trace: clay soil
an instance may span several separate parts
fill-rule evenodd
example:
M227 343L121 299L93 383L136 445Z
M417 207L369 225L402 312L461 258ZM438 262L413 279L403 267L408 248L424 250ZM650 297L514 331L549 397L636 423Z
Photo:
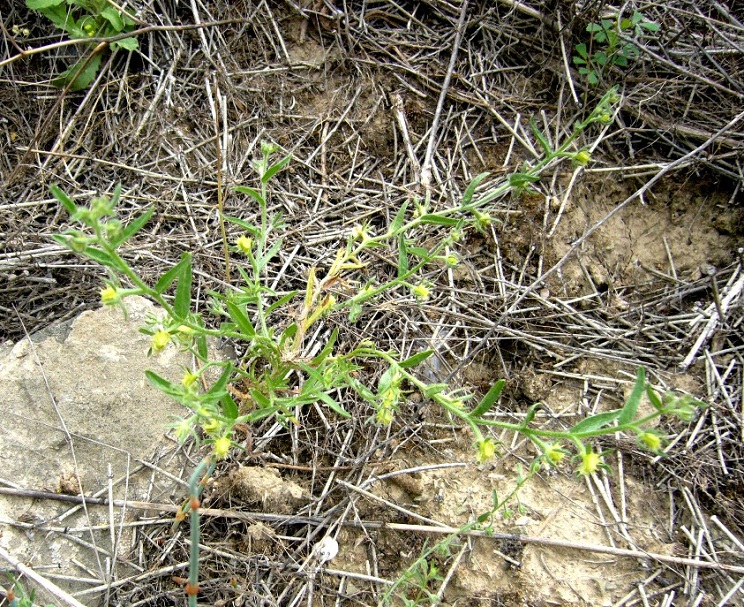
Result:
M153 281L190 249L195 260L195 299L203 305L206 291L227 288L218 209L251 221L258 211L232 187L257 183L252 167L262 141L271 141L294 158L272 183L271 205L285 220L282 249L271 268L278 293L303 288L311 267L325 270L355 225L386 226L404 203L430 198L435 209L457 202L475 175L488 171L481 193L541 155L529 121L560 143L612 83L622 94L609 124L589 127L571 150L592 149L587 167L564 160L547 168L530 190L494 199L486 231L467 230L457 244L458 266L426 268L432 296L420 303L403 290L386 295L352 324L341 314L325 317L322 331L338 328L340 349L367 339L408 356L429 347L437 352L420 373L482 395L501 377L508 381L493 418L517 423L535 401L545 404L534 422L566 429L588 414L621 406L641 365L657 390L692 394L709 405L690 423L664 419L657 429L671 440L665 458L643 451L630 436L599 441L611 470L580 479L569 457L557 469L544 469L513 494L537 454L521 437L497 432L501 456L477 465L470 435L413 390L390 426L375 425L370 405L349 398L350 421L317 406L298 412L298 425L245 427L242 444L219 468L204 495L213 515L204 518L201 605L315 605L592 606L744 604L744 572L743 271L744 17L736 3L676 0L659 7L630 2L623 11L641 10L662 29L636 42L642 50L625 69L611 69L592 87L570 61L575 45L587 41L586 25L620 8L597 3L428 0L424 2L151 0L126 4L140 16L137 52L105 53L98 78L83 92L59 91L49 81L88 47L76 45L23 54L61 40L53 26L15 0L0 11L4 32L0 70L0 341L15 340L97 305L104 272L59 247L49 237L70 225L48 188L55 183L80 202L122 185L121 216L156 207L151 223L123 250L130 263ZM170 525L143 532L139 555L156 574L116 588L109 605L185 605L181 582L166 567L189 559L186 541L169 542ZM380 249L363 270L367 278L395 272L396 250ZM318 568L312 548L326 534L338 540L339 554ZM450 534L507 498L480 530ZM358 372L372 386L382 370L369 364ZM444 233L434 229L416 236L431 243ZM421 584L422 567L438 574Z

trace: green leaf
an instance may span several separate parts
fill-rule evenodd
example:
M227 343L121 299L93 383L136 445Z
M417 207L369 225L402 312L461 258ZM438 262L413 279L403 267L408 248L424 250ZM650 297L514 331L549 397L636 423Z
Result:
M644 21L640 23L639 22L639 26L644 29L645 29L650 32L658 32L660 29L660 25L654 22L648 21Z
M247 231L253 236L256 237L260 231L258 227L251 223L245 221L241 219L235 217L224 215L223 218L227 221L243 228ZM262 200L258 194L256 193L259 197L260 200ZM249 187L244 189L250 189Z
M404 277L407 273L409 269L407 248L406 247L406 241L405 234L401 233L398 237L398 278Z
M521 189L531 183L539 182L539 178L538 176L520 172L514 172L509 177L509 184L512 188Z
M573 434L579 434L593 432L602 428L614 422L621 415L621 409L611 411L597 414L580 421L569 431Z
M162 294L173 282L180 274L183 269L183 264L187 262L182 255L181 260L169 270L163 274L156 284L154 289L158 294Z
M334 328L328 340L322 349L312 360L312 365L318 367L332 351L338 336L338 328Z
M232 364L228 362L225 367L225 368L216 382L212 385L207 394L212 395L219 395L225 392L227 384L231 377L233 372Z
M283 306L287 303L297 295L298 291L295 290L285 295L275 302L269 306L266 310L265 315L267 316L277 309Z
M278 239L262 257L256 261L256 271L260 272L266 265L276 254L280 250L282 243L282 239Z
M88 257L98 263L105 266L117 269L119 268L119 264L106 252L100 249L93 247L87 247L83 250L82 254Z
M437 394L438 394L450 388L447 384L430 384L425 387L423 391L425 398L431 398Z
M125 242L135 234L148 222L154 211L154 207L147 210L147 211L125 226L119 234L115 238L111 238L110 242L115 249Z
M66 194L63 190L53 183L50 187L50 190L52 194L65 208L70 215L77 213L78 207L74 203Z
M114 48L120 48L124 50L131 51L135 51L138 47L138 42L136 38L132 37L128 37L114 42L110 45Z
M643 368L639 367L635 384L630 396L621 411L618 420L618 425L624 425L630 423L634 420L642 397L645 391L645 372Z
M234 189L236 192L245 194L256 200L262 209L266 206L266 202L259 192L252 188L245 186L236 186ZM225 217L230 221L239 225L243 225L243 221L236 218L229 218ZM243 228L244 227L248 228L244 224Z
M479 418L489 411L498 400L506 383L506 380L500 379L494 384L476 407L469 414L470 417Z
M63 4L66 0L26 0L26 5L28 9L35 10L39 10Z
M124 28L124 23L118 10L111 5L108 4L103 7L99 14L99 16L109 22L109 23L117 33L122 31Z
M407 202L404 202L393 220L390 227L390 231L393 233L397 233L404 224L406 212L408 204Z
M661 399L657 393L653 389L650 385L646 387L646 393L647 397L651 403L657 411L661 412L664 407L664 405Z
M239 412L239 408L230 394L226 393L221 400L222 408L224 416L233 422L238 416Z
M320 392L318 395L319 398L335 412L341 416L345 418L350 418L351 416L339 403L332 398L325 392Z
M425 350L414 355L398 363L399 367L404 368L409 368L417 366L432 355L435 352L432 350Z
M251 389L250 392L253 399L259 408L266 408L271 406L271 400L259 391L255 389Z
M178 281L174 301L174 312L178 318L184 319L188 316L191 306L192 272L192 257L190 252L184 252L179 263L181 267L178 277Z
M256 335L255 329L250 320L240 307L233 302L229 300L226 303L229 315L236 324L240 330L246 337L250 338Z
M552 148L544 134L540 131L533 117L530 120L530 126L533 133L536 138L542 146L543 150L546 154L550 154L552 152Z
M209 356L208 351L207 339L205 335L199 335L196 340L197 346L197 351L199 358L203 361L207 361Z
M466 206L466 207L470 205L476 189L485 178L489 176L490 172L483 172L475 177L470 183L466 189L463 195L462 202L462 206Z
M183 393L181 387L175 385L168 380L162 377L156 373L150 370L146 370L145 373L146 377L154 387L167 394L173 396L179 396Z
M576 51L583 60L588 60L588 52L586 44L581 43L575 46ZM575 63L578 58L577 57L573 57ZM583 62L586 63L586 61Z
M445 226L454 226L458 224L459 220L455 218L443 216L435 214L427 214L420 217L420 222L424 224L440 225Z
M102 58L102 54L98 52L89 58L84 58L80 60L57 77L52 80L52 85L59 88L64 88L69 86L69 90L73 92L79 91L88 87L94 80L99 70Z
M264 184L268 182L273 176L285 167L291 160L291 154L286 156L281 160L267 169L267 171L261 176L261 180Z

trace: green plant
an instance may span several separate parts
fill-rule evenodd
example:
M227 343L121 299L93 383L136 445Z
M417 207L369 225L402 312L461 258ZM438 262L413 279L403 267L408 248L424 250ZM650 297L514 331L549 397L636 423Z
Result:
M133 31L135 23L133 17L108 0L26 0L26 6L41 13L73 39L104 38ZM52 84L58 87L69 87L69 90L75 91L87 88L96 77L102 60L102 48L90 43L87 47L91 52L76 62L61 74L52 80ZM137 41L133 36L111 42L111 48L133 51L138 47Z
M243 231L231 251L245 260L245 267L237 266L243 284L228 293L211 293L210 313L220 321L213 329L201 313L192 310L192 256L188 251L151 286L121 256L118 250L146 224L154 210L148 210L125 225L114 214L122 189L117 185L111 198L98 196L87 206L79 206L55 185L51 192L81 226L54 236L55 241L105 267L110 275L101 293L103 304L121 306L128 295L144 295L161 305L165 316L151 317L141 331L151 337L150 354L156 354L170 346L192 351L199 365L186 371L180 382L172 382L150 371L146 376L158 389L180 401L190 412L187 418L173 424L179 440L192 436L209 444L213 461L228 456L235 426L273 417L285 424L297 424L297 410L312 404L324 404L341 417L350 417L338 398L351 390L371 405L376 423L390 424L407 393L416 391L472 430L476 457L482 463L497 454L498 444L483 431L493 427L515 431L527 437L537 449L541 461L556 466L572 446L580 474L592 474L603 466L602 454L595 452L590 442L597 437L618 432L634 434L646 446L658 451L662 440L649 425L654 418L668 414L689 417L697 404L690 399L669 396L661 399L647 386L641 369L632 397L622 409L593 416L564 431L548 430L532 425L539 405L532 407L521 424L502 422L486 416L499 398L505 382L499 382L474 406L468 405L475 395L447 384L424 381L413 371L434 352L422 351L402 361L396 352L383 350L370 340L358 343L341 352L335 347L339 328L335 328L313 356L306 353L308 331L328 314L346 314L353 323L371 300L387 290L416 301L428 298L435 287L419 278L423 267L457 265L456 246L467 230L484 230L492 221L487 208L495 198L527 189L548 165L565 158L584 164L590 160L586 150L571 151L577 139L593 122L609 123L618 95L612 88L585 120L578 122L564 142L555 150L533 122L531 130L545 153L540 160L477 196L476 191L488 174L476 176L457 205L431 212L428 199L403 205L388 227L377 235L368 224L356 226L325 272L311 268L300 299L298 290L281 295L271 288L267 269L282 247L282 219L268 212L268 182L291 161L288 155L272 163L277 147L263 143L260 157L254 164L260 187L241 186L235 190L255 201L259 211L256 223L233 217L224 217ZM379 284L363 277L369 250L383 247L396 248L397 273ZM237 362L210 359L207 337L233 338L248 347L245 356ZM369 385L359 374L364 362L382 361L384 370L376 385ZM653 413L636 420L637 407L645 389L656 409ZM444 232L430 247L420 245L425 230L432 226ZM205 372L216 369L218 378L209 385ZM192 507L192 531L198 523L198 511ZM191 500L199 499L192 485ZM192 590L196 587L196 578L189 582Z
M542 465L539 457L533 463L526 475L519 465L513 488L501 499L495 489L492 493L492 507L481 514L474 520L465 524L439 541L432 545L424 547L419 555L398 577L388 588L380 600L380 605L389 605L393 603L393 599L397 597L405 607L416 607L427 604L434 606L441 604L437 586L443 579L439 572L441 567L438 563L442 561L446 562L452 555L452 548L458 545L460 537L474 531L481 531L488 536L493 535L493 520L500 511L504 519L510 516L510 502L518 499L519 490L537 474Z
M637 40L649 32L655 33L661 28L658 24L645 18L641 12L635 11L630 18L618 19L603 19L596 23L590 23L585 30L591 34L592 44L589 49L585 43L576 44L575 49L577 54L573 58L573 63L578 66L579 73L585 76L590 85L597 85L604 78L611 67L626 68L631 60L638 56L638 50L637 46L625 38L625 34L632 34ZM596 45L596 49L592 49L592 45Z
M35 607L35 592L33 589L27 594L22 584L12 576L8 575L11 581L11 588L6 590L6 599L7 597L9 607ZM55 607L52 605L48 605L45 607Z

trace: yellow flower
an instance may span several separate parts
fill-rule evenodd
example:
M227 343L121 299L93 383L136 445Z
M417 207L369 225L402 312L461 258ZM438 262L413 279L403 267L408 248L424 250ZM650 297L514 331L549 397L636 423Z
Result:
M120 298L118 291L115 287L109 285L100 291L101 300L104 305L110 305L114 304L118 302Z
M208 434L212 433L220 427L220 423L216 418L210 418L206 421L202 425L203 430Z
M198 378L198 375L193 373L189 371L186 371L183 377L181 382L183 386L187 388L191 386L195 383Z
M421 283L412 287L411 286L411 290L416 299L421 300L426 300L430 296L431 290L423 283Z
M219 459L223 459L228 453L231 446L231 440L226 436L224 436L219 438L214 442L213 449L215 456Z
M388 425L393 422L394 416L393 407L384 404L378 408L376 413L375 418L378 423L382 425Z
M159 352L163 350L168 344L170 342L171 336L168 332L162 330L158 331L152 336L151 345L153 352Z
M562 461L565 456L565 451L561 447L559 443L555 443L547 447L544 452L544 455L547 461L551 465L556 465Z
M578 165L583 167L587 165L591 159L591 153L587 150L582 150L574 155L574 162Z
M183 443L191 434L193 430L192 427L191 420L187 419L183 419L175 425L175 431L177 439L179 443Z
M240 252L246 255L250 255L252 252L252 248L253 244L252 239L244 235L237 238L236 245Z
M662 442L661 438L656 434L652 432L645 432L640 434L638 438L641 444L650 450L654 452L658 452L661 448Z
M600 454L595 453L590 447L585 452L580 455L581 461L577 471L580 476L589 476L595 473L602 464L602 460Z
M477 452L476 459L478 463L484 463L493 457L497 451L497 444L491 438L481 439L474 444Z

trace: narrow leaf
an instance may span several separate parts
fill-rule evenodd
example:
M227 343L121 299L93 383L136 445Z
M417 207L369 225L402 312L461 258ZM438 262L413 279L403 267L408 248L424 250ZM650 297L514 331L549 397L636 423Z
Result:
M60 189L56 184L50 185L50 190L53 196L63 205L70 215L72 215L76 212L78 208L72 200L67 196L65 192Z
M291 160L291 155L287 155L281 160L267 169L267 170L261 178L262 183L267 183L273 176L285 167Z
M338 336L338 328L336 328L332 331L331 335L322 350L313 358L312 363L313 366L319 366L332 351Z
M292 291L279 299L268 307L265 312L266 316L270 315L273 311L283 306L293 298L294 298L298 291Z
M274 257L281 247L282 243L282 239L278 239L270 248L261 258L257 260L256 271L260 272L273 257Z
M580 421L569 432L578 434L596 431L612 423L620 416L621 409L611 411L597 414Z
M224 215L223 218L227 221L243 228L250 233L254 237L258 235L259 229L253 224L241 219L235 217Z
M405 201L399 210L390 226L390 232L395 233L403 226L408 203Z
M420 218L421 223L428 224L447 226L454 226L458 224L459 220L455 218L443 216L435 214L427 214Z
M218 379L211 387L207 393L211 395L216 395L225 392L227 384L232 375L233 369L232 364L228 362L223 371Z
M191 304L192 274L191 252L185 252L182 256L180 264L182 266L179 273L174 302L174 311L177 317L182 318L186 318L190 310Z
M258 202L262 207L266 204L264 199L259 192L252 188L245 186L237 186L233 189L237 192L242 193L248 195ZM235 218L229 218L225 217L234 223L241 225L239 222L242 221Z
M407 273L409 268L408 259L408 255L406 245L406 240L405 235L401 233L398 238L398 278L404 277Z
M116 248L125 242L135 234L148 222L154 211L154 208L150 208L123 228L119 235L118 235L110 241L113 247Z
M475 418L481 417L490 410L500 397L506 382L503 378L494 384L476 407L471 412L468 416Z
M152 385L161 391L169 395L176 396L180 395L182 392L179 386L176 386L166 379L152 371L146 369L145 375Z
M645 372L643 368L639 367L635 384L630 396L621 411L618 421L618 425L624 425L633 421L635 417L642 397L645 391Z
M462 202L463 206L469 206L471 202L476 189L479 185L485 178L489 176L490 172L483 172L475 177L468 186L463 195L463 200Z
M538 127L533 117L530 120L530 126L534 136L538 140L546 154L551 154L552 149L545 135L541 131Z
M118 265L110 255L104 251L100 249L92 247L86 247L82 254L102 265L109 267L118 268Z
M154 288L154 289L158 294L162 294L173 282L179 275L182 271L185 261L183 256L180 261L160 277Z
M255 336L256 332L251 322L241 308L229 299L226 303L229 315L236 324L242 333L248 338Z
M351 416L341 405L327 394L323 392L318 394L319 398L335 412L341 416L345 418L350 418Z
M431 356L435 352L432 350L425 350L414 355L403 361L397 364L402 368L409 368L414 367L418 365L425 360Z

